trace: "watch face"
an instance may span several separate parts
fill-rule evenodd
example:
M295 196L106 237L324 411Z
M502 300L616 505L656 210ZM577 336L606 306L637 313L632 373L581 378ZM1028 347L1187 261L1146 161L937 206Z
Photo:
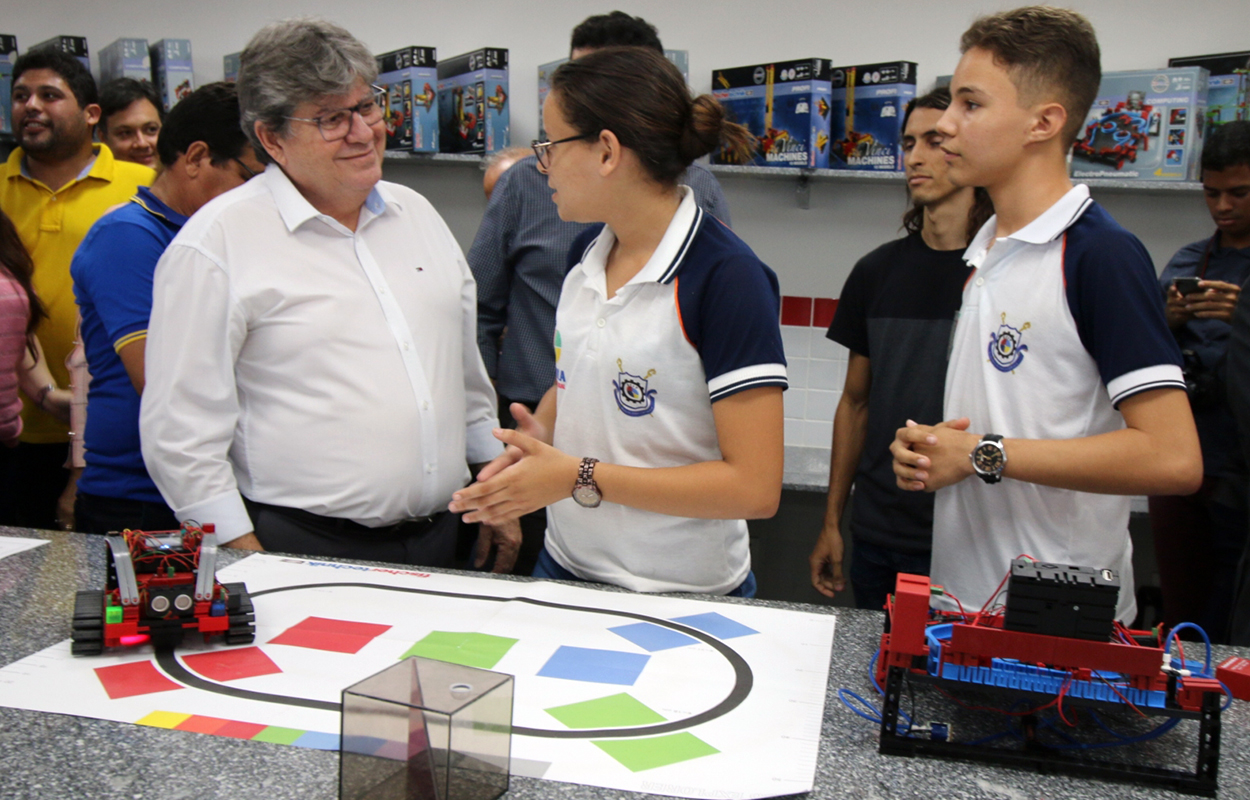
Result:
M997 444L985 442L979 445L974 451L974 465L979 473L998 474L1004 467L1004 455L1002 449Z
M601 501L601 495L593 486L587 485L576 486L572 494L573 499L580 505L587 508L594 508L599 506Z

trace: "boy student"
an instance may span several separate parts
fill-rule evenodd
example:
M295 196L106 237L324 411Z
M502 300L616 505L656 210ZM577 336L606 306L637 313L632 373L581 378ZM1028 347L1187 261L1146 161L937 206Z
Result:
M948 88L943 86L909 103L903 121L903 150L910 205L902 222L908 235L883 245L860 260L846 281L828 337L850 349L845 385L834 419L829 494L823 527L809 560L814 588L830 597L845 589L841 520L854 481L849 528L854 544L849 576L859 608L881 609L900 572L929 574L934 497L898 489L888 448L897 428L909 418L934 419L940 418L949 340L970 268L962 258L967 244L993 212L985 190L952 185L936 125L952 99Z
M1141 244L1089 198L1088 187L1070 184L1065 159L1097 91L1100 79L1099 48L1090 22L1072 11L1047 7L1027 7L978 19L961 39L962 56L951 84L953 101L938 125L954 183L987 188L996 210L964 255L975 271L965 287L948 367L944 404L946 423L901 427L891 447L899 487L912 490L936 491L932 577L971 608L991 605L1013 558L1023 553L1053 563L1114 569L1122 582L1116 618L1128 623L1135 615L1128 516L1130 494L1192 494L1202 481L1201 453L1184 386L1179 349L1168 331L1151 261ZM936 603L953 608L953 601L941 596Z

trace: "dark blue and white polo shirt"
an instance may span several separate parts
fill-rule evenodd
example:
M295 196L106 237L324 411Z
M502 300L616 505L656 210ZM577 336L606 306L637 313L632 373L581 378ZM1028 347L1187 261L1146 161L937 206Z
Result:
M605 267L616 238L610 228L589 232L573 246L582 257L566 278L557 310L555 338L557 406L554 446L567 453L631 467L671 467L721 459L711 404L750 388L788 385L779 326L779 292L777 278L732 231L697 207L689 190L682 186L683 199L660 244L644 268L612 297L607 297ZM596 509L584 509L568 498L549 507L546 546L557 562L581 577L645 592L685 591L723 594L739 586L751 568L746 521L679 518L605 502Z
M965 287L947 373L944 418L970 417L972 431L1026 439L1068 439L1093 436L1125 427L1118 403L1140 392L1163 388L1184 389L1180 353L1167 327L1151 259L1140 242L1090 199L1087 187L1079 184L1029 225L1008 237L995 239L997 218L989 220L966 250L966 259L975 270ZM1012 559L1024 553L1046 562L1115 569L1122 579L1117 617L1127 623L1135 614L1130 538L1128 534L1129 498L1054 488L1007 479L993 486L972 477L936 493L932 580L954 592L967 607L981 607L1007 572Z

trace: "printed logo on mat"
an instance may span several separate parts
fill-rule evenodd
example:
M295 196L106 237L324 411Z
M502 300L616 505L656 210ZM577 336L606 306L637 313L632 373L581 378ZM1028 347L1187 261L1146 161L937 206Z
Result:
M613 381L614 395L619 408L626 416L639 417L653 413L656 403L657 390L649 388L649 379L657 373L655 369L648 370L645 376L640 376L624 371L622 359L617 359L618 371L618 379Z
M1003 372L1013 372L1022 362L1028 346L1022 342L1024 332L1031 328L1031 323L1026 322L1018 329L1006 323L1006 312L1002 312L1001 317L1001 323L997 330L991 333L987 350L990 360L997 369Z

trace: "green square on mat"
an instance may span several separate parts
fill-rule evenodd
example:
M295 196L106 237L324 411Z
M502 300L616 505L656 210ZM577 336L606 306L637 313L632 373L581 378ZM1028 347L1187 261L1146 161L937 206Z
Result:
M477 633L433 631L406 651L400 658L419 656L457 664L485 669L492 669L518 640L510 638Z
M306 733L306 731L274 726L268 726L250 739L253 741L259 741L287 745L289 745L293 743Z
M627 693L619 693L611 696L545 709L549 714L568 727L575 729L629 727L664 722L666 719Z
M592 742L632 772L638 772L714 754L721 752L687 731L675 734L650 738L601 740Z

